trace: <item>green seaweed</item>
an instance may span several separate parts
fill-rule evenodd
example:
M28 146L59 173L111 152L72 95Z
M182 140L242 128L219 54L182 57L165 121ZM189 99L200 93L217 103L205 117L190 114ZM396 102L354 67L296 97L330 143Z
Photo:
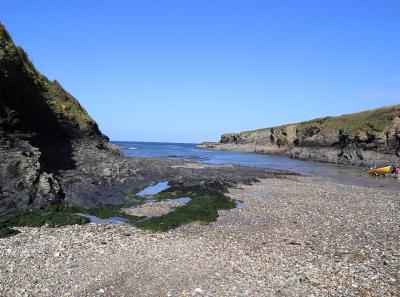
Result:
M139 228L156 231L166 231L192 222L209 223L215 221L218 216L218 210L227 209L231 209L236 207L236 202L222 193L228 191L225 184L217 182L201 185L190 186L186 187L182 185L176 184L154 196L157 199L167 199L183 197L190 197L192 200L185 205L177 208L173 211L161 216L149 218L149 219L140 221L134 224Z
M139 196L133 193L132 193L128 195L127 195L126 199L131 202L131 203L136 205L140 205L144 203L145 203L146 199L145 197Z
M116 206L110 206L88 209L76 207L69 207L65 205L57 205L45 210L37 209L24 210L2 219L0 223L0 237L8 237L17 234L17 231L9 228L16 227L40 227L45 225L52 228L68 225L73 225L77 224L82 225L90 222L90 219L76 215L76 213L81 213L94 215L100 218L107 218L116 216L125 218L133 221L141 219L141 217L130 216L119 211L120 209L126 205Z
M0 228L0 238L3 238L18 234L20 232L18 231L7 227L4 227Z
M228 192L228 188L229 184L227 182L217 181L211 182L204 182L203 184L199 184L188 186L186 186L180 183L170 183L170 187L167 189L162 191L156 195L152 196L152 198L159 199L167 199L183 197L192 197L208 195L211 196L224 196L223 194Z
M71 209L60 206L56 206L46 210L35 209L25 210L19 212L13 215L10 215L2 219L0 223L0 237L6 237L14 235L19 232L10 228L14 227L40 227L46 225L52 228L68 225L80 224L84 224L89 223L90 220L86 218L77 216L71 211Z
M223 199L219 197L207 196L199 196L192 199L190 202L183 206L179 207L174 211L158 217L153 217L147 220L141 221L134 224L139 228L157 231L165 231L193 222L209 223L215 221L218 216L218 210L235 208L235 202L227 197Z
M46 225L50 227L58 227L66 225L80 224L84 224L90 221L86 218L76 216L69 208L57 207L53 207L47 210L32 209L30 210L24 210L12 216L10 216L0 222L0 228L17 227L38 227Z
M177 183L171 185L171 187L151 197L159 200L166 199L184 197L190 197L192 200L185 205L177 208L173 211L162 216L149 218L134 216L122 212L121 209L144 203L146 198L135 195L128 196L131 202L123 205L111 205L88 209L79 207L71 207L65 204L56 205L44 210L42 209L36 209L24 210L4 218L0 222L0 237L7 237L17 234L18 230L13 230L12 227L24 227L22 226L37 227L46 226L54 228L66 225L85 224L91 221L87 218L78 216L77 213L93 215L104 220L111 217L119 217L128 219L130 223L142 229L158 231L166 231L191 222L209 223L215 221L218 216L218 210L235 208L236 202L223 194L227 191L227 184L222 182L211 182L198 185L187 186Z

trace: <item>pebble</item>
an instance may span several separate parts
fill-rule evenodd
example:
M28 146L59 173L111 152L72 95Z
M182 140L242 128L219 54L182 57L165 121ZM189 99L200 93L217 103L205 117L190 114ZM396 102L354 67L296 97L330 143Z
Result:
M285 178L271 178L240 189L231 189L230 195L246 204L247 208L220 211L217 221L210 224L189 224L164 233L149 232L124 224L69 226L57 228L18 228L21 233L13 237L0 239L0 296L151 296L318 296L400 296L400 197L398 193L381 188L341 185L322 178L302 177L292 177Z
M202 294L203 292L204 291L200 288L196 288L194 291L194 293L198 294Z

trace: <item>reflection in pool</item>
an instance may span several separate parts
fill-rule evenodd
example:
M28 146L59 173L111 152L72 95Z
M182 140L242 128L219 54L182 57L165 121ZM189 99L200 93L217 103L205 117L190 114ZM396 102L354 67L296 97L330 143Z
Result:
M156 184L148 186L145 189L135 195L142 197L159 194L160 192L169 188L168 181L164 181L166 182L160 182Z
M96 216L88 214L76 213L76 215L90 219L91 222L94 223L102 224L111 223L116 223L121 224L128 223L131 221L129 220L124 218L118 217L112 217L104 219L99 218Z

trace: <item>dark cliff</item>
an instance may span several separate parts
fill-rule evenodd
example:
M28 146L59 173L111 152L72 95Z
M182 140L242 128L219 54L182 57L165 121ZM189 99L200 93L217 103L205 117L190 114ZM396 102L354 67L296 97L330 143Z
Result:
M59 202L64 199L65 194L60 186L57 175L63 170L74 169L76 165L73 155L77 145L96 146L100 148L107 146L108 139L100 132L96 123L81 106L77 100L67 92L63 88L57 81L50 81L43 75L36 70L23 49L15 45L4 26L0 23L0 191L0 208L18 207L22 204L43 205Z
M213 149L249 151L261 153L283 155L301 159L309 159L317 161L367 166L375 166L400 163L400 105L395 105L343 116L321 118L299 123L236 133L223 134L219 143L204 143L199 146Z
M22 48L16 46L4 27L0 22L0 218L27 209L46 209L58 204L90 208L108 205L119 205L131 202L131 195L144 187L156 181L172 181L193 184L203 181L224 180L231 182L250 182L257 178L280 174L279 172L244 167L233 170L229 167L213 168L195 168L187 167L185 161L150 158L139 158L125 157L110 144L107 137L101 133L96 122L92 119L75 98L65 91L58 81L50 81L35 68Z

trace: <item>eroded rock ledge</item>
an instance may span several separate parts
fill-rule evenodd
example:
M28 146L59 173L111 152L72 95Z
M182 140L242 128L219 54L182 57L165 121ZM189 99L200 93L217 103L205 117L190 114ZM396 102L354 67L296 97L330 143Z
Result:
M376 166L400 163L400 104L357 113L335 117L326 117L300 123L237 133L223 134L219 143L205 142L197 147L218 150L234 150L287 156L299 159L308 159L317 161L365 166Z

